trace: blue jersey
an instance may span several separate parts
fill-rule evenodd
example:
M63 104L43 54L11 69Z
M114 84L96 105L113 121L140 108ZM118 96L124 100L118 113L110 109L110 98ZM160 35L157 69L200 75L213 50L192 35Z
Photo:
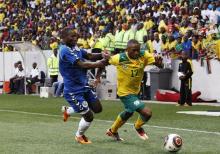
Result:
M59 48L59 69L61 74L63 78L64 86L64 94L67 93L71 93L75 94L85 92L89 90L87 74L87 69L81 68L76 64L78 60L83 61L85 61L87 54L88 53L84 50L80 49L76 47L75 48L71 48L65 45L61 45Z

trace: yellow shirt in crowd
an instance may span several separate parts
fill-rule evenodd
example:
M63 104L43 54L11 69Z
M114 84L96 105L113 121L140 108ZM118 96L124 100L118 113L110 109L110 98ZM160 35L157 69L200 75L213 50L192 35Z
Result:
M186 33L189 29L188 27L180 27L180 30L179 30L182 35L185 35Z
M196 51L200 51L202 46L201 42L199 41L196 43L192 42L192 46Z
M154 49L153 48L153 42L150 40L147 41L147 42L149 46L149 49L150 53L153 53Z
M5 18L5 14L4 13L0 13L0 23L2 23L4 18Z
M6 6L4 2L0 2L0 8L5 8Z
M170 49L169 48L169 43L167 41L164 45L164 43L161 44L161 49L162 51Z
M168 42L168 48L170 51L173 47L174 49L177 43L176 41L171 41L173 42Z
M144 28L147 30L151 29L153 27L154 23L152 20L148 20L150 21L145 21L144 24Z

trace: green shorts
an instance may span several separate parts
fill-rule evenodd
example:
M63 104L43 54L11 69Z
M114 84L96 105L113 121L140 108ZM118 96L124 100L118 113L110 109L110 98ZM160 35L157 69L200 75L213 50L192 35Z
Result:
M145 106L145 104L139 100L138 95L130 94L132 95L128 95L126 96L120 97L120 99L124 105L126 111L131 113L136 111L139 110L143 109Z

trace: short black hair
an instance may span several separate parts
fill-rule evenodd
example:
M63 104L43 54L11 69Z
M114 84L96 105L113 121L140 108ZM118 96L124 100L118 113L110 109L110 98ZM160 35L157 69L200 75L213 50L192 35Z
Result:
M136 44L140 45L140 44L137 40L133 39L132 39L128 41L127 46L130 46L132 44Z
M68 27L66 27L62 30L61 30L59 35L61 39L62 39L68 35L69 33L73 31L73 29Z
M22 62L21 61L17 61L17 64L22 64Z

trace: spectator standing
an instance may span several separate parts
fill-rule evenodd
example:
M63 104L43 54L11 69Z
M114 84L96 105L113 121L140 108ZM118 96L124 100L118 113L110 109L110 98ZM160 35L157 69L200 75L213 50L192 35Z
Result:
M178 76L181 81L180 92L180 98L178 106L183 106L186 102L186 105L191 106L192 106L192 89L191 91L192 85L192 74L193 74L191 62L188 59L188 54L186 52L182 52L182 61L179 65Z
M48 58L47 63L48 68L49 72L50 79L52 80L52 83L57 82L59 70L59 66L57 54L58 53L57 48L59 46L54 46L53 50L53 54Z

